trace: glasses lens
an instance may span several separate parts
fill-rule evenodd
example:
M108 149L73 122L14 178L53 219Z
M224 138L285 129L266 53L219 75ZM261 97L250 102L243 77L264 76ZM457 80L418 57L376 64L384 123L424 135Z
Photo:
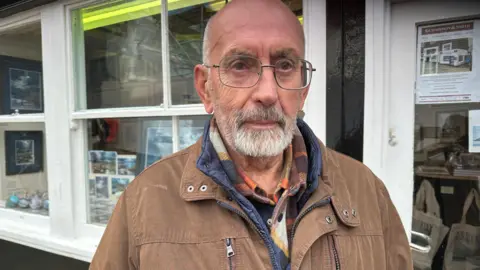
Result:
M249 56L235 55L224 58L220 63L219 73L221 82L227 86L232 87L242 88L246 88L254 86L258 81L260 72L261 64L258 59Z
M302 60L283 59L276 62L275 67L275 76L278 84L281 88L293 90L300 89L304 88L309 85L311 80L312 74L312 66L308 61Z

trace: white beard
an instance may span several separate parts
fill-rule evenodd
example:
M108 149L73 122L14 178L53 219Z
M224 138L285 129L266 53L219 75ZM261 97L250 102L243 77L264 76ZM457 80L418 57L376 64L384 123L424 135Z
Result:
M258 157L272 157L281 154L286 149L293 139L293 128L287 126L284 131L281 127L276 127L271 130L253 131L245 130L244 128L234 131L234 146L237 152L245 156Z

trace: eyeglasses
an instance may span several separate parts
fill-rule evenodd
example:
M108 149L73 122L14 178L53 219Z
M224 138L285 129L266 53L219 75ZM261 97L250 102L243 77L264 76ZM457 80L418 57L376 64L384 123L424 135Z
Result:
M234 55L223 58L218 65L202 65L208 68L218 68L220 81L226 86L234 88L249 88L255 86L259 81L263 72L263 68L266 67L273 68L274 77L277 84L280 88L287 90L300 90L304 89L310 85L312 74L316 69L313 68L311 63L302 59L295 59L283 58L275 62L274 65L263 65L259 59L254 57L243 55Z

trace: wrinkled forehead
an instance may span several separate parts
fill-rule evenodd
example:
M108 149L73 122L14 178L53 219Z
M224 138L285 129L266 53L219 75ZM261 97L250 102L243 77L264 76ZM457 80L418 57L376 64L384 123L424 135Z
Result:
M276 57L282 54L288 54L300 58L304 58L304 41L303 30L301 26L293 15L289 18L285 20L285 14L262 14L256 14L256 12L238 13L228 16L223 16L217 21L212 29L210 44L210 61L217 61L231 54L240 52L260 58L269 58Z

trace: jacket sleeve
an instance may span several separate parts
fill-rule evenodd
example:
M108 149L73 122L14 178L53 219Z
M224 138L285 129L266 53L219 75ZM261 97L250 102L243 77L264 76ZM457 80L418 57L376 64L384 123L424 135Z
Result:
M383 182L379 179L377 179L377 186L379 189L379 204L381 212L385 245L386 261L387 264L386 269L393 270L413 270L413 261L412 261L410 245L403 224L386 188Z
M132 218L127 201L126 190L121 196L118 201L100 242L89 268L91 270L134 270L138 268L138 262L134 235Z

